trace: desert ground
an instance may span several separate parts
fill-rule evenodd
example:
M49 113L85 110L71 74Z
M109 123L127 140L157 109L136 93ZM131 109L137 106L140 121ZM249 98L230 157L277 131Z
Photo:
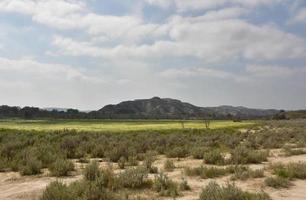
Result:
M260 160L255 160L239 162L234 162L233 158L235 155L230 148L223 145L217 145L220 150L224 163L210 163L210 158L205 156L206 151L213 151L203 146L195 146L203 149L204 157L200 156L198 157L191 153L172 155L167 153L161 154L156 151L149 151L151 164L148 171L143 184L148 181L150 186L137 187L123 186L118 189L114 190L114 193L124 194L122 199L176 199L187 200L208 199L210 198L200 196L204 188L213 181L221 186L225 186L231 184L240 189L253 194L262 193L267 194L270 199L277 200L289 199L290 200L299 200L306 199L306 151L304 143L301 139L305 137L306 121L280 122L261 122L256 126L235 128L233 132L238 132L238 135L242 134L246 138L241 139L240 143L244 143L250 151L256 151L261 152L267 156ZM129 164L127 160L124 166L120 165L120 160L116 162L112 161L108 156L96 158L86 155L79 158L66 158L74 164L74 169L70 171L67 175L56 176L50 172L49 167L42 167L39 173L31 175L22 175L22 172L4 167L0 175L0 199L7 200L18 200L49 199L44 194L48 185L53 182L60 182L68 186L74 183L83 181L89 165L95 163L99 166L99 170L107 170L112 171L114 177L122 175L125 171L143 166L147 166L146 159L139 159L135 165ZM153 189L157 178L160 174L164 175L175 184L179 185L183 182L187 184L189 188L181 189L177 188L177 193L162 193ZM293 170L300 170L297 175L293 175L279 172L275 166L282 166L283 172L285 168L290 172L290 165L300 165ZM268 184L266 179L269 177L283 177L288 183L284 185L282 183ZM224 169L231 167L234 169L220 173L215 171L209 172L192 172L192 169ZM1 150L4 152L5 136L1 134ZM290 141L283 139L277 140L284 134L290 135ZM249 175L256 170L261 175L255 176ZM107 197L98 197L96 198L84 198L87 199L107 199ZM264 198L250 198L244 199L266 199ZM271 133L271 138L264 136ZM279 146L279 148L272 148L272 146ZM222 128L214 131L222 131ZM255 144L249 144L252 140ZM276 143L271 145L269 141ZM209 134L219 134L214 132Z

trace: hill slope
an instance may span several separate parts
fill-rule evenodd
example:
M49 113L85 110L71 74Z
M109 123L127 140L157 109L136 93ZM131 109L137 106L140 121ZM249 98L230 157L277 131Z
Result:
M125 101L120 103L116 105L108 105L99 110L95 112L97 116L104 118L123 119L191 119L212 118L216 119L233 118L259 118L264 117L271 116L279 112L278 110L271 110L253 109L242 107L223 106L217 107L200 107L174 99L154 97L150 99L142 99L131 101Z

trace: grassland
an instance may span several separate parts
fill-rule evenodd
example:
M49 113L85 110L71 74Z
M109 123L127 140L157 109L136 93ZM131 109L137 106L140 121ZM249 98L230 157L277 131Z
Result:
M184 121L174 120L0 120L0 129L27 130L45 131L64 130L90 131L91 132L111 132L134 131L165 131L170 130L193 129L205 129L205 125L203 121L197 120L188 120ZM235 128L244 128L249 127L255 124L255 121L251 121L237 122L221 120L216 120L210 122L210 129Z

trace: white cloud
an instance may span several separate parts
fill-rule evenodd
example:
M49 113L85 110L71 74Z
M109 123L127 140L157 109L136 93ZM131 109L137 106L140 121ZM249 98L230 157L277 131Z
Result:
M156 24L148 24L143 22L141 18L134 16L122 16L102 15L96 14L88 9L84 1L76 0L0 0L0 11L11 12L16 12L32 16L33 21L43 24L47 26L62 30L78 29L86 32L91 35L99 38L103 37L106 39L123 39L126 41L137 41L149 34L154 35L159 35L158 27Z
M298 75L302 73L306 74L306 68L302 68L290 67L274 65L248 65L246 68L246 72L250 75L254 77L269 78L286 78Z
M54 80L67 81L80 80L92 82L100 82L102 81L94 77L90 77L86 75L79 70L69 66L65 65L57 64L41 63L36 61L32 59L22 59L16 60L4 58L0 58L0 73L2 78L7 77L16 77L20 76L24 79L31 81L35 79L36 80ZM16 79L11 80L14 82Z
M76 41L69 38L57 37L54 39L53 44L60 49L60 52L69 55L80 56L78 55L116 59L118 58L139 59L148 58L175 57L189 56L198 58L208 62L217 62L229 60L234 60L240 58L251 60L273 60L280 59L303 58L306 54L306 44L304 40L292 34L284 32L272 26L257 26L238 19L220 20L204 20L199 17L192 18L187 16L187 18L176 16L171 19L168 23L161 26L169 40L156 40L153 44L129 45L122 44L111 47L102 47L89 43Z
M235 75L231 73L211 68L206 68L194 67L192 68L172 69L164 70L166 71L161 72L161 76L167 78L175 79L180 78L185 78L204 77L218 78L225 79L231 79L235 78Z
M293 22L297 22L306 23L306 8L301 8L303 9L298 10L296 14L295 15L292 20Z
M145 1L149 4L154 5L166 8L170 6L175 6L178 10L178 11L182 12L186 11L191 10L211 9L221 7L227 5L237 5L249 7L252 7L264 5L272 5L278 3L284 2L287 0L234 0L147 0Z

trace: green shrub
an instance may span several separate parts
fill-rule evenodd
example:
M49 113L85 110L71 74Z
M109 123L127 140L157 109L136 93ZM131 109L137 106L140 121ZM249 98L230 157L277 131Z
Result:
M183 178L181 182L179 184L179 189L180 191L184 191L191 190L191 188L186 180Z
M143 166L150 172L148 173L158 173L158 168L153 166L153 163L155 159L153 155L149 153L150 154L146 154L145 159L143 162Z
M261 192L263 193L253 193L245 192L240 189L233 184L228 183L227 185L222 187L215 182L210 182L202 191L200 195L199 200L269 200L271 199L268 194Z
M208 150L205 148L196 147L191 150L191 154L194 159L203 159L204 157L204 153Z
M129 156L128 158L128 162L127 162L129 166L138 166L138 161L136 156Z
M49 169L51 173L52 176L60 177L63 176L68 176L68 173L74 170L74 165L71 161L63 159L57 159L50 167Z
M120 169L124 169L125 167L126 159L123 157L121 157L118 161L118 165Z
M69 188L61 182L56 181L51 183L46 187L46 188L43 193L42 197L39 199L44 200L74 200L77 198L73 195L74 193L70 191L69 192Z
M92 162L88 165L86 167L84 171L84 176L86 180L90 181L94 181L99 177L100 177L102 172L101 171L99 168L99 166L98 162L94 161Z
M271 166L272 169L274 174L280 177L292 179L306 179L306 163L290 163L288 164L275 164Z
M213 178L214 178L226 175L226 174L230 173L229 168L224 168L210 167L206 167L200 166L202 167L190 168L188 167L184 170L186 175L189 176L199 176L204 179Z
M149 182L148 181L148 170L142 167L139 167L135 168L127 169L119 175L120 186L121 185L126 188L133 188L131 189L147 187Z
M248 167L242 166L235 166L234 169L234 173L232 177L230 178L233 180L246 180L250 178L260 178L264 177L264 171L263 169L259 169L253 170Z
M257 164L267 161L267 156L268 158L269 152L267 151L259 151L251 150L247 148L244 146L238 146L238 147L234 149L231 153L231 160L232 164L237 164L235 165L242 164Z
M164 163L164 170L170 172L172 172L175 168L175 166L172 160L166 160Z
M285 156L290 156L297 155L306 154L306 150L304 149L294 149L288 146L286 146L283 148L283 152L285 153Z
M223 165L225 162L225 160L220 150L216 149L214 149L209 151L208 151L204 153L203 157L204 161L206 164Z
M166 152L166 156L169 158L183 158L187 157L189 152L185 149L187 148L181 147L175 147L171 149L170 149Z
M157 175L156 174L153 183L153 190L159 193L160 196L168 196L175 197L179 195L179 191L178 184L169 179L167 176L161 173Z
M35 158L30 157L28 158L24 161L23 167L22 165L20 168L20 173L23 175L34 175L39 174L41 173L42 165L41 161L39 161L39 160Z
M279 188L288 188L292 185L291 184L288 178L278 177L269 177L265 179L265 185L270 186L268 187Z

